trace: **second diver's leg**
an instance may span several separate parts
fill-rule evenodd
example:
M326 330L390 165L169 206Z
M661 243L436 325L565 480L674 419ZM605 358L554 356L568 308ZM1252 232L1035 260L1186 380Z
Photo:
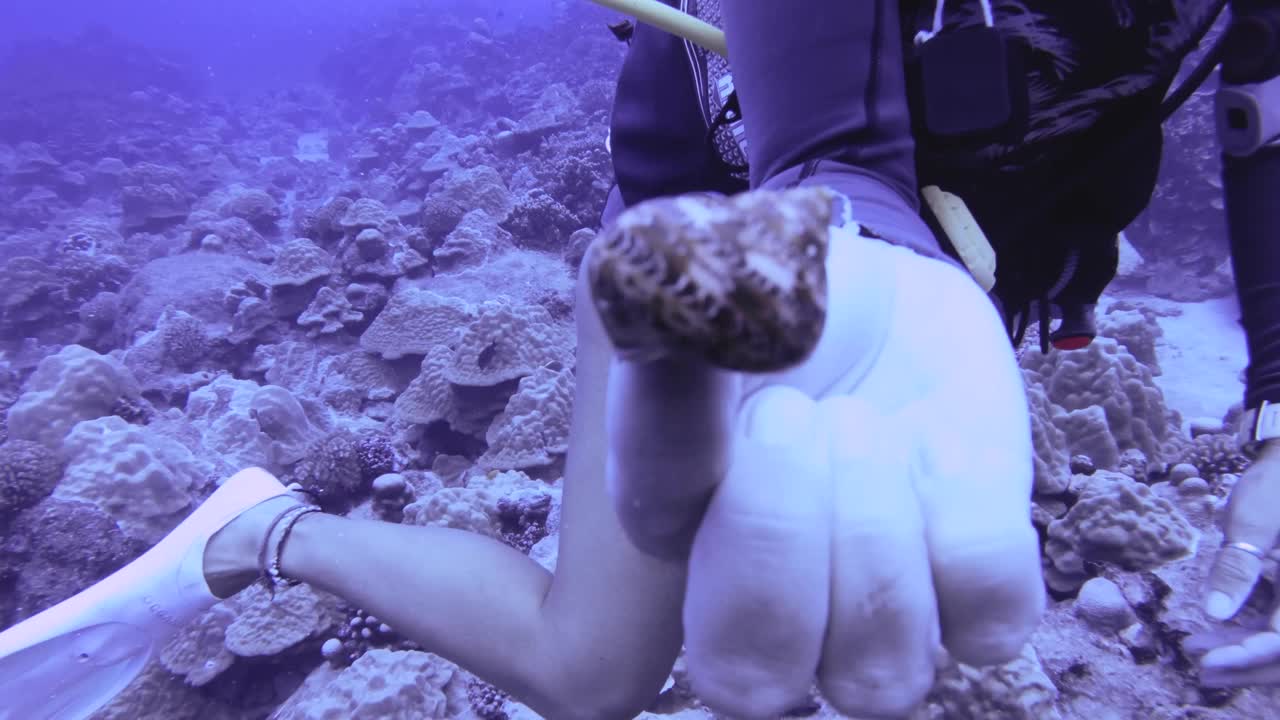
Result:
M491 538L464 531L354 520L326 515L307 515L297 524L282 552L283 573L337 594L382 619L430 651L441 654L516 696L544 716L559 718L630 718L646 709L665 683L682 643L680 619L685 577L685 563L660 561L635 550L622 531L605 489L606 454L605 411L611 349L580 285L578 301L579 338L574 406L564 488L559 558L554 576L523 554Z

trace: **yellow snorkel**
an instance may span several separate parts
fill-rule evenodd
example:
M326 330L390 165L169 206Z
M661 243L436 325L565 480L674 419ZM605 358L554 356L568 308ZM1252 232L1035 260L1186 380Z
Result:
M590 0L599 5L613 9L634 17L638 20L680 37L727 58L728 52L724 33L712 25L655 0Z

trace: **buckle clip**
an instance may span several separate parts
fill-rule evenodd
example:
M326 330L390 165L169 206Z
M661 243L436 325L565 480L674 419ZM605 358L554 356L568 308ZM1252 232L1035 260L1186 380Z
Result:
M1249 410L1242 416L1238 439L1241 452L1251 459L1255 458L1263 443L1280 438L1280 405L1264 400L1256 410Z

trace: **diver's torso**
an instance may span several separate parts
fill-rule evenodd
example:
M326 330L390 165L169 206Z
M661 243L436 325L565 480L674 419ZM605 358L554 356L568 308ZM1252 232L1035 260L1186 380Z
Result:
M1106 124L1120 124L1160 103L1181 58L1194 48L1196 36L1211 19L1213 0L1020 0L992 0L996 28L1024 46L1029 105L1026 121L1016 138L978 145L936 141L917 132L917 151L922 183L954 184L976 176L1057 166L1083 134L1107 134ZM628 205L649 197L699 190L734 191L745 187L742 123L721 126L708 141L708 130L732 88L731 70L721 57L665 33L640 24L620 78L611 130L616 173ZM901 0L902 35L908 64L915 60L917 33L933 29L934 0ZM946 0L943 33L986 23L979 0ZM663 0L667 4L721 26L719 0Z

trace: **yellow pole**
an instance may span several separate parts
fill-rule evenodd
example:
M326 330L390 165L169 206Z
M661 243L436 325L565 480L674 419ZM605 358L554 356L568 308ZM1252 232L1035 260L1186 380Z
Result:
M681 37L724 57L729 57L724 33L712 25L655 0L590 0L599 5L613 9L635 17L640 21Z

